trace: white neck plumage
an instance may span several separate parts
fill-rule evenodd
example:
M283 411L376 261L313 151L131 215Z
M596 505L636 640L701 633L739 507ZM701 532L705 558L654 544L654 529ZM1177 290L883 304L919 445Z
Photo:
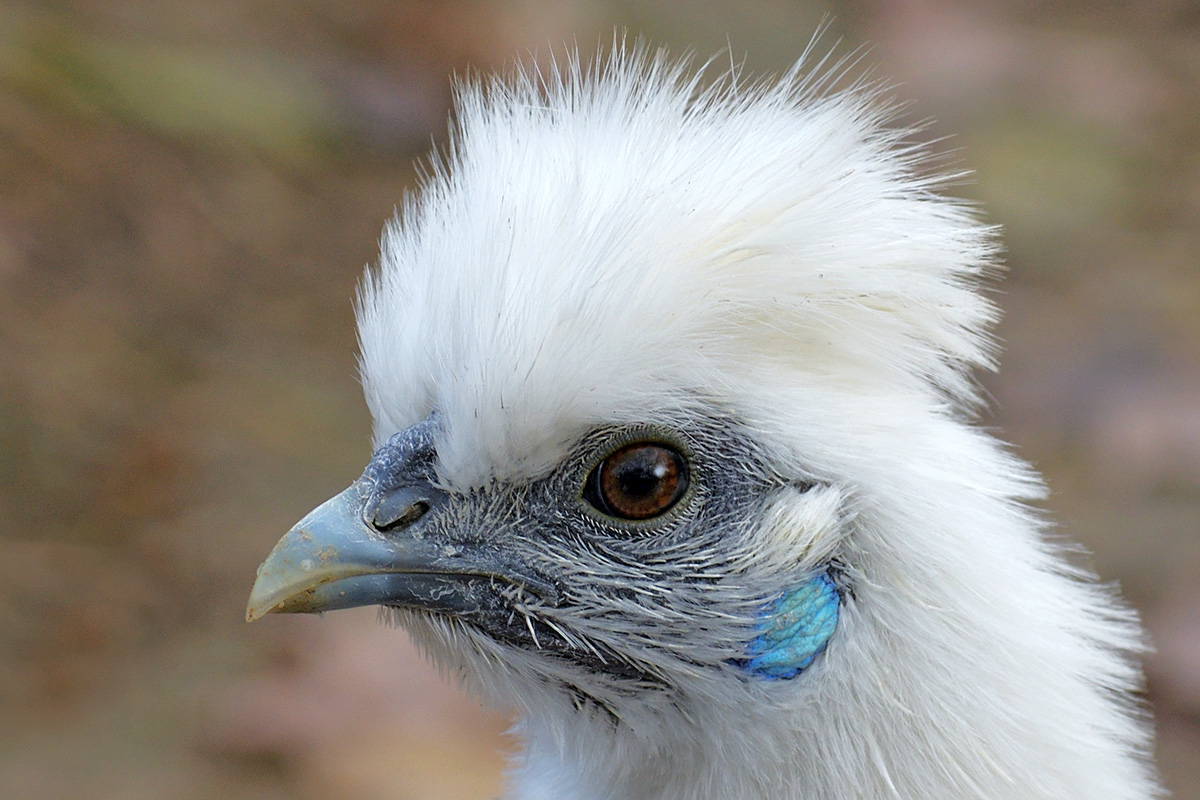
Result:
M1015 504L963 491L957 514L931 514L908 496L910 529L902 532L895 510L863 508L855 518L853 593L845 599L835 639L815 663L794 681L747 681L744 693L715 691L689 704L655 699L629 700L629 724L564 708L541 706L520 726L528 748L514 768L512 797L522 800L753 800L882 799L961 800L1144 800L1158 795L1145 752L1149 735L1142 721L1125 710L1125 692L1138 684L1139 674L1128 658L1140 635L1133 617L1115 607L1108 590L1068 575L1059 555L1039 537L1036 521ZM945 530L915 520L947 519ZM944 503L957 499L947 486Z
M1032 703L1000 700L965 675L956 698L940 704L910 676L880 675L878 683L856 698L856 704L837 707L818 706L826 692L813 693L804 707L772 722L727 708L715 709L702 722L681 723L672 736L659 729L657 742L602 719L523 722L518 729L528 744L512 770L513 800L838 800L843 798L949 800L1028 800L1049 798L1145 800L1155 794L1144 764L1130 759L1122 741L1130 731L1106 731L1090 725L1097 717L1046 690Z

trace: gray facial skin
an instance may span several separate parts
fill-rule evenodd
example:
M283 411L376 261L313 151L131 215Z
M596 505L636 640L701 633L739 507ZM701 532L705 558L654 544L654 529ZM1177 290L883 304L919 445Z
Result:
M547 679L588 695L599 682L620 693L651 687L668 690L683 675L735 673L763 606L800 576L759 572L749 555L749 538L769 492L809 490L811 486L784 479L733 425L717 417L686 414L678 425L601 428L586 436L554 471L523 485L494 484L464 494L440 488L436 472L436 415L393 436L377 451L361 477L345 491L313 511L284 536L260 569L246 615L251 621L271 612L315 612L372 604L400 610L404 624L421 619L450 648L467 648L486 660L516 650L535 656ZM690 481L684 496L662 516L636 522L616 519L592 507L583 496L586 481L599 462L620 447L636 441L663 442L682 452L689 465Z

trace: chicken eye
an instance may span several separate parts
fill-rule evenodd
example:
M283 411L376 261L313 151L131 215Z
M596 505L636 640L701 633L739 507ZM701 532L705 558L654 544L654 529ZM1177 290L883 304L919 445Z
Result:
M613 453L598 465L588 477L583 496L586 501L602 512L617 518L631 520L644 520L663 514L678 502L687 489L689 481L688 465L682 454L667 445L655 443L638 442L627 445Z

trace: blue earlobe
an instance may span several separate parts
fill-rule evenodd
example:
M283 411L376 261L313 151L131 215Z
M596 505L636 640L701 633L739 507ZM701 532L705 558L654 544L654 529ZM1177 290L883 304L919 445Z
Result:
M747 658L740 663L745 670L756 676L771 679L791 679L805 669L824 648L836 629L839 617L840 597L838 590L828 573L823 572L775 600L765 607L758 626L758 635L747 646Z

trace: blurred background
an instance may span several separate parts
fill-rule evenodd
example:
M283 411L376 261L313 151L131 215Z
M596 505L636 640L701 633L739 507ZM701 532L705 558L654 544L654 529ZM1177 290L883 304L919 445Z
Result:
M369 423L356 381L351 297L364 265L374 260L379 231L415 174L411 162L445 134L452 76L574 41L590 52L618 26L704 58L727 47L753 71L781 71L799 54L824 16L833 19L826 44L870 45L865 61L896 82L894 93L976 177L958 188L1005 228L1009 274L996 295L1004 308L1005 366L985 383L994 398L993 424L1047 475L1050 515L1093 553L1090 563L1142 610L1158 651L1148 662L1161 768L1177 799L1200 798L1200 4L1186 0L985 2L729 0L699 2L323 0L98 0L22 2L0 1L0 768L0 796L18 798L491 798L500 786L506 719L446 685L369 608L325 618L269 618L248 628L241 619L256 564L292 522L357 476L369 453Z

